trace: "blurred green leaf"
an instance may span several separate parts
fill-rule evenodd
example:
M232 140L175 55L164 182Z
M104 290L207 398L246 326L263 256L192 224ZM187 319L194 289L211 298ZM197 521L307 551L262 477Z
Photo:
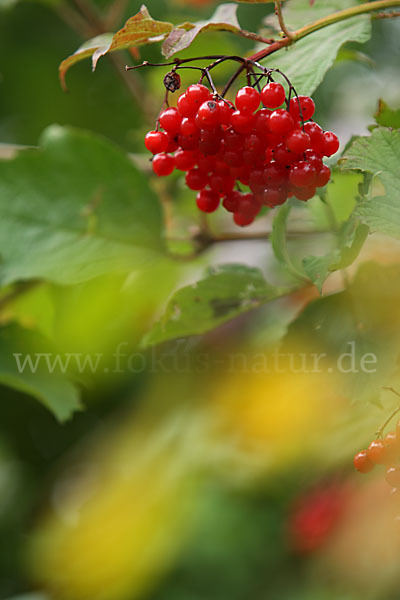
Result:
M128 157L111 143L90 133L52 126L42 136L40 149L21 152L14 160L0 161L0 281L3 285L19 280L41 278L65 284L81 282L104 273L138 268L154 260L164 248L162 238L162 218L157 196L151 191L145 176L135 168Z
M344 170L359 170L371 174L374 178L370 186L368 195L362 198L355 210L355 215L359 216L364 223L370 227L372 231L378 231L399 238L400 234L400 204L399 200L400 178L399 168L400 158L400 131L392 130L377 126L369 137L361 137L355 140L352 145L348 148L340 162L341 166Z
M322 81L326 73L334 63L340 48L347 42L365 43L369 40L371 33L370 17L362 15L334 24L315 32L300 40L286 50L272 56L262 63L266 66L282 70L289 78L299 94L312 94ZM287 25L292 31L330 14L357 4L357 2L345 0L328 0L311 6L309 0L293 0L286 3L284 7L284 16ZM270 17L268 21L275 23L275 19Z
M146 337L144 341L146 345L156 344L171 339L192 335L199 335L211 330L219 325L255 308L266 302L288 293L288 290L271 286L264 278L260 270L242 265L223 265L212 270L210 275L194 284L178 290L170 300L163 316Z
M57 419L62 422L70 418L73 413L81 408L78 389L69 381L66 376L54 369L54 373L47 369L41 361L37 362L38 353L43 353L50 349L49 344L39 336L16 326L11 326L0 329L0 382L3 384L34 397L51 410ZM30 357L31 364L25 362L27 357Z
M400 109L395 110L390 108L381 98L379 102L377 111L374 116L377 123L384 127L388 127L396 129L400 129Z

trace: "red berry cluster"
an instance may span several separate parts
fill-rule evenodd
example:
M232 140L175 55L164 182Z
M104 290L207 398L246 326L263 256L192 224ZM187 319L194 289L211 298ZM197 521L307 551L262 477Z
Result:
M145 138L145 145L154 155L152 164L154 172L159 176L168 176L176 169L186 172L186 184L192 190L198 191L197 206L202 212L211 213L217 209L221 201L225 209L232 213L236 224L242 226L251 224L263 206L273 207L283 204L291 195L305 202L314 196L317 187L325 186L330 178L330 169L323 164L322 157L335 154L339 147L338 137L331 132L324 132L318 124L311 120L315 107L313 100L305 95L287 99L285 89L280 83L270 82L260 92L250 86L243 87L236 95L235 105L210 92L203 84L191 84L179 98L176 108L167 108L160 114L158 130L149 132ZM249 188L247 192L237 191L240 184ZM280 108L285 101L286 109Z
M368 448L356 454L353 461L356 470L362 473L368 473L377 465L382 465L386 466L386 480L392 488L400 488L400 420L395 431L389 433L383 438L376 439L372 441Z

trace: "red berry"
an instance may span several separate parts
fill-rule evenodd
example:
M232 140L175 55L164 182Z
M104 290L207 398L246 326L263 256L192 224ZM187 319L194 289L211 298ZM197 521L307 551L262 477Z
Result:
M241 195L239 191L233 190L224 197L222 204L227 211L233 213L237 211L239 202Z
M196 119L196 123L201 127L207 129L212 129L220 124L220 107L218 103L213 100L208 100L201 105L197 113Z
M316 179L316 171L314 167L304 161L300 161L291 165L289 172L289 180L292 185L296 187L306 187L310 186L314 184Z
M285 144L281 143L273 150L273 155L274 159L278 165L285 167L299 160L299 156L288 149Z
M234 111L231 116L231 120L232 126L235 131L240 134L246 134L251 132L254 126L255 118L252 112L246 112Z
M204 172L197 168L193 168L188 171L186 175L186 183L188 187L192 190L199 191L205 188L208 182L208 174Z
M233 217L235 224L242 227L250 225L254 220L254 216L250 215L246 215L242 213L238 212L235 212Z
M179 112L177 108L171 107L164 110L159 117L159 121L162 128L169 133L173 134L177 134L179 132L181 123L182 121L182 117Z
M290 101L289 110L293 117L297 120L302 118L302 121L307 121L313 117L315 110L315 104L311 97L305 96L299 96L297 97L293 97Z
M200 154L197 163L200 170L208 173L213 170L214 164L214 159L209 156L205 156Z
M224 135L224 139L225 147L229 150L240 151L244 146L244 136L230 128L225 131Z
M196 201L198 207L202 212L211 213L215 211L218 208L220 201L218 194L217 194L211 190L207 189L203 189L197 196Z
M187 89L185 93L187 99L190 105L195 106L196 110L205 102L212 99L211 93L207 87L201 84L191 84Z
M231 102L223 100L219 100L218 104L220 108L220 123L224 125L229 125L231 120L231 115L234 111L235 110L234 106Z
M185 150L195 150L198 148L199 144L200 134L198 130L197 134L191 135L192 136L187 136L179 135L178 138L178 142L181 148Z
M258 91L250 86L247 86L240 89L237 94L235 102L237 110L241 112L249 112L254 113L260 105L260 95Z
M304 130L310 137L312 147L317 153L322 154L324 147L324 133L321 127L317 123L313 122L308 122L304 124Z
M175 164L176 168L182 171L187 171L191 169L195 166L196 162L196 154L192 151L188 151L180 149L175 154Z
M168 154L163 153L159 153L154 156L152 163L153 170L156 175L161 176L166 176L170 175L173 171L175 166L175 162L174 157Z
M293 118L288 111L282 109L278 109L273 111L269 119L269 128L272 133L280 135L284 135L290 132L294 127L295 123Z
M317 175L316 182L316 186L319 187L323 187L329 182L331 175L331 170L325 165L323 165L320 171Z
M400 467L396 466L389 466L387 469L385 478L387 482L391 487L396 488L400 487Z
M386 456L387 462L391 463L399 461L400 455L400 444L399 439L396 432L389 432L384 439L384 443L386 450Z
M247 193L245 194L241 194L239 199L237 212L239 212L246 215L250 215L254 217L258 215L261 209L261 205L260 204L252 193Z
M232 191L235 183L235 181L232 177L214 174L209 179L209 183L210 187L213 191L221 196L223 196L228 193Z
M318 154L313 149L309 149L304 152L305 159L308 163L314 167L318 173L322 170L323 166L324 166L322 160Z
M223 160L231 167L240 167L242 164L242 156L240 153L232 151L226 151L223 155Z
M375 464L385 465L387 462L386 448L383 440L375 440L368 446L367 453L369 460Z
M199 130L193 117L187 118L189 117L186 117L182 119L180 126L180 131L181 135L186 136L190 136L197 135Z
M339 148L339 141L337 137L334 133L328 131L324 133L324 137L323 152L325 156L331 156L337 152Z
M166 152L171 153L175 152L179 148L178 137L177 135L169 134L167 134L168 140L168 146Z
M194 117L197 112L197 106L190 102L188 98L184 92L179 98L177 103L178 109L182 117Z
M285 100L285 91L284 87L280 84L275 82L269 82L262 90L261 95L261 99L264 105L268 108L275 109L282 105Z
M291 132L286 138L285 142L288 149L295 153L300 154L304 153L310 146L311 142L310 138L308 134L299 129L296 129Z
M305 202L309 200L314 197L316 190L315 186L311 185L310 186L294 188L292 190L292 194L298 199Z
M277 164L275 163L271 163L266 165L263 174L265 183L266 183L273 187L278 186L283 183L286 178L286 170Z
M260 110L255 113L254 130L260 135L266 135L270 132L269 127L269 119L271 114L272 114L270 110L265 108Z
M145 135L145 145L148 150L154 154L165 152L167 150L169 142L169 138L165 132L157 131L151 131Z
M244 145L244 149L248 151L257 153L258 154L262 154L266 147L265 141L255 133L251 133L246 136Z
M354 466L356 470L360 472L365 474L369 472L374 468L374 464L368 457L367 451L363 450L355 455L353 461Z
M283 188L271 188L273 187L265 189L262 196L263 204L270 207L274 207L283 204L287 199L287 191Z

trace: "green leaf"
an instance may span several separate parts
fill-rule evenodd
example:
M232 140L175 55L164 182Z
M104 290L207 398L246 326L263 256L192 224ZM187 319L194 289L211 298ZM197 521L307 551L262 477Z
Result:
M33 593L31 594L29 593L27 594L20 595L16 596L11 597L13 598L9 598L6 600L50 600L50 598L46 595L39 593Z
M145 339L145 344L150 345L177 338L192 335L199 335L211 330L219 325L255 308L266 302L288 293L287 289L275 288L266 282L260 270L242 265L223 265L212 270L207 277L194 284L178 290L170 300L162 317Z
M358 256L370 231L367 226L353 219L346 223L342 226L338 234L337 247L331 251L328 255L320 257L314 256L304 258L302 262L306 273L322 294L322 287L329 274L335 271L346 268L352 264Z
M236 14L238 8L236 4L228 3L218 6L211 19L197 22L193 24L187 24L174 28L162 45L162 53L168 58L177 53L189 47L199 34L206 31L229 31L235 33L240 32L241 30Z
M148 9L143 5L138 13L132 17L125 23L124 27L114 34L110 33L104 34L86 42L72 55L65 59L59 66L59 74L62 85L65 89L65 75L69 68L74 64L85 58L92 56L92 66L94 70L100 57L110 52L157 42L161 41L167 35L171 32L174 27L172 23L154 20L149 13Z
M306 279L304 271L297 267L293 261L288 250L287 241L287 221L293 204L289 201L280 208L274 219L272 228L271 241L272 246L275 256L281 265L295 278L303 281Z
M400 109L394 110L389 107L381 98L378 104L378 109L374 116L375 119L378 124L384 127L388 127L396 129L400 129Z
M399 199L400 179L399 165L400 161L400 131L377 127L369 137L361 137L355 140L352 145L348 148L340 162L341 166L344 170L359 170L373 176L368 195L362 198L355 210L355 214L374 231L378 231L399 238L400 234L400 203Z
M289 78L299 94L312 94L322 81L326 73L334 63L340 48L348 42L366 43L371 35L370 17L366 15L361 15L334 24L315 32L300 40L287 49L275 54L263 62L265 66L282 70ZM323 2L317 2L314 6L310 6L309 0L292 0L284 4L284 16L288 28L294 30L335 12L357 4L357 2L345 0L327 0Z
M162 216L156 195L152 192L144 175L135 168L128 157L110 142L92 134L52 125L42 136L40 150L21 151L15 159L0 161L0 286L19 280L41 278L64 284L81 282L108 272L130 270L141 267L156 258L164 248L162 238Z
M60 422L65 421L81 408L78 389L62 373L50 372L41 366L41 361L36 366L37 354L49 350L48 343L35 334L15 326L11 326L0 329L0 383L27 394L37 399L51 411ZM31 357L32 367L24 362L27 356Z

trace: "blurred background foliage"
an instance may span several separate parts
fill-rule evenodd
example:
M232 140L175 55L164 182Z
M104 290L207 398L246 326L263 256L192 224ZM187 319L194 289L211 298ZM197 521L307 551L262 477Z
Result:
M93 279L66 286L64 268L57 281L36 283L1 310L2 324L33 335L22 341L25 349L57 348L58 352L102 357L95 373L70 370L71 387L62 391L78 412L62 425L46 409L55 395L28 380L16 390L2 385L0 409L0 600L237 600L277 598L284 600L398 600L400 536L393 523L398 511L379 475L362 480L352 474L351 455L366 443L397 402L387 393L371 395L371 391L396 382L399 292L398 243L376 238L364 249L362 259L376 261L363 267L345 292L338 277L329 284L330 297L319 299L313 290L306 289L221 325L212 333L162 345L157 349L142 347L142 338L177 286L198 280L208 263L241 262L259 268L279 285L291 285L292 279L279 271L270 251L255 243L223 244L191 263L158 258L136 273L105 272ZM57 0L0 3L0 142L9 145L37 145L41 132L53 123L81 128L106 137L137 157L143 152L143 136L162 101L161 72L156 69L135 74L140 102L131 95L108 57L101 60L94 76L86 60L68 73L69 94L63 93L58 80L58 64L84 41L65 21L65 10ZM380 97L393 106L400 103L398 68L400 21L373 21L373 37L366 45L347 44L315 94L318 121L339 132L344 143L353 135L366 133ZM375 352L381 369L375 377L334 373L262 373L256 356L271 357L282 337L286 356L325 351L332 366L349 341L359 340L358 353ZM210 17L214 2L149 0L147 4L154 18L176 22ZM249 41L227 34L211 33L199 38L184 55L219 53L245 54L253 47ZM330 192L339 224L345 219L360 180L359 175L341 175ZM175 179L168 188L178 219L177 233L199 225L190 198ZM256 30L272 7L239 5L239 20L245 29ZM141 7L138 1L117 4L118 26ZM327 215L313 200L307 219L315 225L326 225ZM320 240L296 242L296 252L305 256L320 247ZM143 59L160 60L157 45L140 50ZM354 313L361 315L367 331L356 331ZM121 55L122 65L136 60L128 53ZM83 387L82 402L75 396L78 385ZM8 371L1 381L8 383L13 376ZM221 83L230 73L220 69ZM6 363L0 338L0 359ZM289 324L310 304L291 328Z

